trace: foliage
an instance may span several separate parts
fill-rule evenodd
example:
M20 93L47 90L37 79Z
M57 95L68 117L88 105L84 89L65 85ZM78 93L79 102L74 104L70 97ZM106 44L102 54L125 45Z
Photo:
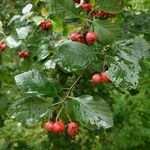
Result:
M39 0L22 2L18 0L16 1L2 2L0 9L4 11L0 15L0 41L7 43L8 47L4 52L0 53L0 127L0 149L94 149L113 149L117 150L122 149L146 149L148 145L150 136L148 124L149 120L149 82L148 78L149 62L148 60L150 46L146 40L149 40L149 23L148 25L149 15L147 14L148 6L143 14L136 14L132 12L138 7L133 8L135 1L129 1L128 3L124 0L103 0L90 0L91 4L96 10L102 9L110 13L116 13L119 18L104 18L93 16L80 8L71 0L53 0L49 1L45 0ZM73 140L67 135L62 135L50 133L45 133L43 129L43 123L50 119L53 121L58 119L62 120L67 124L70 120L74 120L80 124L80 130L79 135ZM70 35L74 32L77 32L85 34L90 31L95 31L97 35L97 41L92 44L86 44L69 40ZM98 85L93 85L90 81L92 74L107 71L111 83L101 83ZM38 24L45 19L52 21L52 30L41 30ZM29 53L29 57L25 58L19 58L17 53L24 49ZM143 64L142 59L147 59ZM144 21L138 21L139 17ZM140 81L137 88L139 77ZM14 119L15 121L9 120Z

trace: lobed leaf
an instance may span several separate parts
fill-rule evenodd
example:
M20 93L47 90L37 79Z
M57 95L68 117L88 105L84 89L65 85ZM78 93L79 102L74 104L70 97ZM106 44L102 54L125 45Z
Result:
M72 98L73 100L68 101L74 112L74 114L77 120L82 124L89 128L93 127L97 129L100 129L101 127L105 128L109 128L113 126L113 118L112 113L107 103L103 99L99 97L94 97L89 95L83 95L85 96L76 97Z
M47 44L44 44L40 46L39 47L37 54L38 53L37 57L38 55L38 59L39 61L43 60L49 56L50 52L50 51Z
M30 3L28 4L22 9L22 13L25 14L29 13L32 9L33 5Z
M25 125L29 127L32 127L36 125L44 116L52 114L51 113L50 104L52 103L48 100L44 100L37 97L26 97L17 101L12 105L10 107L7 114L8 114L9 117L16 120L17 121L21 122Z
M16 31L19 38L20 39L26 39L29 34L30 33L32 29L31 30L31 26L24 26L26 27L16 28Z
M143 38L139 37L132 38L134 39L120 41L113 43L112 47L113 51L115 51L118 56L117 55L119 62L118 60L117 64L111 64L111 66L108 71L108 75L110 79L114 82L115 85L120 86L125 86L133 88L136 88L136 84L137 86L140 70L141 72L140 64L139 64L142 59L149 57L149 52L150 46Z
M134 88L136 88L137 82L138 84L139 74L141 70L139 64L131 63L126 63L123 61L119 61L117 65L111 66L108 71L108 75L112 82L117 86L124 86Z
M58 65L62 67L63 69L68 71L69 72L79 72L83 69L93 61L95 60L96 55L95 55L96 53L93 47L88 46L84 44L77 42L71 42L70 41L63 43L58 49L58 50L54 58Z
M57 96L58 92L60 91L60 87L56 80L52 79L53 78L48 78L45 76L41 75L38 71L34 70L29 70L31 71L25 72L16 76L15 77L16 84L19 86L24 93L33 95L42 96Z
M95 32L97 33L97 37L101 44L109 44L116 40L120 39L122 36L121 29L119 27L116 23L112 23L111 21L107 20L97 20L93 22Z

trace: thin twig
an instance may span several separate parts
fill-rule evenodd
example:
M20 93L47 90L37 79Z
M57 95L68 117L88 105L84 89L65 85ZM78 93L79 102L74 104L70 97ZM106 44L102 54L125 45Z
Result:
M56 121L57 121L64 107L64 103L73 90L75 87L75 86L79 80L80 80L81 76L79 76L72 85L69 89L67 93L63 99L63 100L56 104L59 104L56 108L55 110L61 106L62 106L56 117Z
M69 121L69 122L73 122L72 121L67 111L65 109L65 113Z
M54 105L59 104L56 108L55 110L61 106L61 108L56 117L56 121L57 121L60 115L62 110L63 110L64 106L64 103L74 89L77 83L81 78L81 76L79 76L74 82L71 86L63 99L59 102ZM87 66L86 66L83 72L86 70ZM70 120L71 120L71 119L70 118Z
M75 87L75 86L79 80L80 80L81 76L79 76L72 85L69 89L65 97L64 98L61 102L61 103L65 103L64 102L68 97L71 93Z
M62 106L58 113L56 117L56 122L57 122L59 117L61 113L64 108L64 104L62 104Z

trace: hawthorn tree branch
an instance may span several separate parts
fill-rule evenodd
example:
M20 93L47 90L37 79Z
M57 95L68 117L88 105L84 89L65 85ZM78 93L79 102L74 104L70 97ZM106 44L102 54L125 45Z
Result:
M67 99L75 87L75 86L80 79L81 77L80 75L74 82L71 86L63 99L64 100L62 100L58 103L55 104L60 104L55 108L59 108L61 105L61 107L56 117L56 121L57 121L61 113L64 108L64 103Z
M72 85L69 89L63 100L60 102L62 103L66 102L65 101L74 89L75 87L75 86L79 80L80 80L81 76L79 76Z
M66 94L63 99L59 102L52 105L54 106L58 104L58 105L55 110L61 106L60 110L57 115L56 117L56 121L57 121L61 113L64 108L64 103L67 99L71 93L74 89L76 85L81 78L83 76L79 76L73 83L69 89L68 90ZM86 69L87 67L87 65L83 71L83 73ZM68 115L67 116L68 118ZM69 120L70 120L70 119L69 118Z

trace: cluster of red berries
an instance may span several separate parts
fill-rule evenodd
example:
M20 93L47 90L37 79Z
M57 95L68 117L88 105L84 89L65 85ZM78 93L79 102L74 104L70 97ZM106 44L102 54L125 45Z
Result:
M40 28L44 30L48 30L52 28L52 22L49 20L45 20L41 22L39 26L40 26ZM22 52L21 50L18 54L18 55L20 58L24 58L29 56L29 52L28 52L24 50ZM7 45L6 44L2 44L1 42L0 47L0 51L4 51L7 47Z
M92 76L92 80L91 78L92 83L97 84L101 83L102 82L108 83L112 81L108 78L106 70L105 72L103 72L99 74L98 73Z
M0 43L0 52L4 51L7 47L7 45L3 43Z
M80 4L80 0L74 0L75 4L76 3L81 5L80 6L81 9L87 12L90 12L91 14L91 15L99 17L107 18L111 18L116 16L116 14L112 13L107 13L106 11L102 10L95 10L93 9L91 4L88 2L84 2L81 4Z
M49 20L43 20L39 25L42 30L48 30L52 28L52 22Z
M65 126L64 122L60 121L53 122L49 121L45 123L44 126L44 127L47 132L58 133L65 133ZM77 135L78 135L78 124L75 122L70 122L68 125L68 127L67 132L69 136L73 138Z
M116 14L105 12L107 11L101 10L94 10L92 13L93 16L98 16L104 18L111 18L116 16Z
M52 28L52 22L49 20L46 20L42 21L39 25L42 30L48 30ZM24 51L19 52L18 55L20 58L24 58L29 56L29 52L22 50Z
M71 35L70 39L73 41L81 42L82 43L87 44L91 44L96 41L97 37L96 39L96 33L94 32L88 32L87 34L83 33L85 34L81 34L79 33L75 32Z

